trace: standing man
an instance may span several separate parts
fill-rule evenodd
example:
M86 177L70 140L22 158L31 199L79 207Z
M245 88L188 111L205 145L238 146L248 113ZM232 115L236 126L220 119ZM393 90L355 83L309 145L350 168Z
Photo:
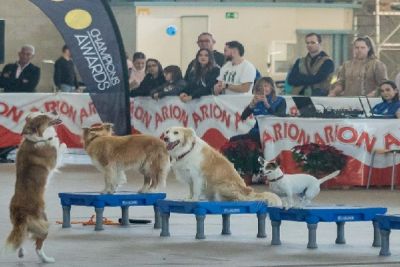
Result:
M71 52L67 45L62 46L62 56L56 60L54 68L54 75L53 77L54 83L59 91L64 92L74 92L78 87L78 83L75 71L75 67L71 57Z
M256 75L256 69L253 64L243 58L244 54L244 47L240 42L236 41L231 41L226 43L225 52L227 62L223 66L220 71L220 76L217 78L218 82L214 87L214 91L215 95L226 94L252 94L252 89Z
M216 42L214 39L212 34L207 32L202 32L198 37L197 44L200 50L201 49L207 49L210 51L212 51L214 56L215 62L219 67L222 67L225 61L225 59L224 55L213 48ZM195 59L193 59L187 67L184 79L187 80L188 76L192 69L195 61Z
M334 63L330 57L322 50L321 44L322 40L320 35L316 33L308 33L305 38L306 45L308 52L306 56L298 59L296 61L292 68L288 77L288 83L293 86L292 93L294 95L317 96L324 96L328 95L330 87L330 83L334 70Z
M39 82L40 78L40 68L31 63L31 61L34 56L35 52L35 48L31 45L24 45L18 54L19 60L15 63L8 64L4 67L0 77L0 87L4 88L4 92L8 93L27 92L34 92L36 87Z

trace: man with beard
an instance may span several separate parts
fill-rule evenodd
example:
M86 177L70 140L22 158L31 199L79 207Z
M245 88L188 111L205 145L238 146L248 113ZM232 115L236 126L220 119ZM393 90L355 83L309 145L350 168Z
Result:
M236 41L230 41L225 44L224 54L226 58L226 62L221 69L219 77L217 78L218 82L214 87L214 91L215 95L226 94L251 94L254 81L256 77L256 69L252 63L243 58L244 54L244 47L240 42Z

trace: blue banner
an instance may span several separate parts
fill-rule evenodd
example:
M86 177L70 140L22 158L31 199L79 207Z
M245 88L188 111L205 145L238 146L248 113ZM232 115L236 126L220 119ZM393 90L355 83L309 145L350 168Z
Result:
M110 122L114 124L114 130L117 135L131 134L130 113L129 86L127 64L121 36L116 22L107 0L66 0L62 1L44 0L29 0L39 7L50 19L64 38L65 42L69 47L78 70L83 81L86 85L98 113L103 122Z

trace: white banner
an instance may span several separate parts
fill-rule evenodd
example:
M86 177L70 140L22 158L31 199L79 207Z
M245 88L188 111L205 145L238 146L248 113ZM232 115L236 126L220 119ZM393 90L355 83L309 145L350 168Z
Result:
M257 118L260 129L260 136L265 148L264 152L266 160L271 160L275 158L284 151L290 151L294 146L312 143L330 145L342 151L346 155L356 159L366 165L370 165L372 152L377 149L400 149L400 125L398 119L328 119L306 118L282 118L261 116ZM382 168L392 166L392 157L377 154L374 164L374 167ZM397 158L395 164L400 164L400 158Z
M240 121L240 115L251 100L251 96L226 95L222 96L206 96L184 104L178 97L167 97L157 101L150 98L142 97L131 99L131 115L133 128L142 133L160 136L168 127L180 125L193 128L197 133L213 146L218 147L231 137L235 135L247 133L255 122L254 118L250 118L244 122ZM0 94L0 125L13 135L19 135L22 129L26 115L35 110L50 111L55 110L60 114L66 130L60 136L68 144L73 142L72 146L80 146L78 142L82 127L87 127L100 122L97 112L88 94L72 93L28 93L8 94ZM339 109L344 108L361 109L358 98L331 98L317 97L312 99L317 108L334 108ZM286 97L288 114L297 114L297 110L290 96ZM0 139L0 147L11 144ZM74 142L64 136L74 134ZM378 97L371 100L372 105L379 101ZM18 143L15 137L12 142L14 146Z

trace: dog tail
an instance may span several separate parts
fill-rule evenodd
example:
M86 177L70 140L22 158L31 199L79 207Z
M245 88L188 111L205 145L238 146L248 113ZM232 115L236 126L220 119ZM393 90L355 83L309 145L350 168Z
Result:
M339 175L340 171L341 170L338 170L334 172L320 179L319 178L319 183L321 184L333 178L334 178Z
M271 206L282 206L282 202L278 195L274 193L270 192L264 192L258 193L254 191L251 187L246 186L244 183L234 187L225 187L218 192L225 200L230 201L262 201L266 203Z
M5 251L7 252L11 251L15 251L22 246L23 243L27 236L28 232L28 227L26 223L26 222L23 223L14 225L13 228L6 241L5 247Z
M248 198L249 198L248 200L262 201L267 203L270 206L282 206L282 201L279 196L274 193L270 192L262 192L258 193L253 191L253 192L249 194Z

